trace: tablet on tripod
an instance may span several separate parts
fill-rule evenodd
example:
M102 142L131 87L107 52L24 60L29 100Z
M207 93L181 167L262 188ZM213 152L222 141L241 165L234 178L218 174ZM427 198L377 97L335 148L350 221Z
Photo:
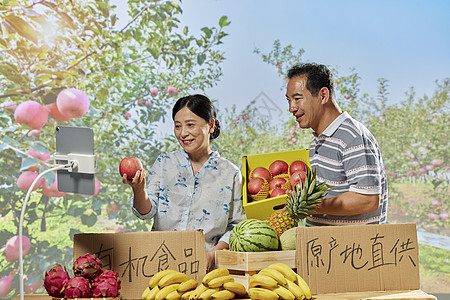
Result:
M55 130L56 142L56 155L68 155L72 154L81 155L94 155L94 144L93 131L91 128L79 127L57 126ZM62 192L67 192L91 195L95 193L95 174L80 173L75 171L70 172L67 170L57 170L57 176L58 190ZM55 160L56 164L65 164L69 161L59 160ZM95 165L93 167L95 170Z

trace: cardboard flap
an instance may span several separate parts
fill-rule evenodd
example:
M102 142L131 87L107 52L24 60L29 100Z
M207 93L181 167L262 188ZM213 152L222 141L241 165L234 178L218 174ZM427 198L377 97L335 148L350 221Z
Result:
M122 282L120 294L123 299L141 299L142 293L148 285L151 276L162 270L171 269L184 273L197 280L203 278L206 269L204 232L202 230L191 231L132 232L115 234L99 233L76 234L74 238L74 259L86 253L95 254L101 259L104 269L112 269L119 274Z
M415 290L420 288L418 249L417 234L415 224L386 224L382 225L333 226L315 227L298 227L296 234L297 256L297 271L310 285L313 294L374 291L405 290Z

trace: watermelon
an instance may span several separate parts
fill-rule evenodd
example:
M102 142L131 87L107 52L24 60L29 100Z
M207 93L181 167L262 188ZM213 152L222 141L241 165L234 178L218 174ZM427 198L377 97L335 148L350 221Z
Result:
M277 235L273 228L264 221L253 219L249 219L242 221L234 227L230 235L229 246L231 251L244 252L257 252L278 250L279 240Z

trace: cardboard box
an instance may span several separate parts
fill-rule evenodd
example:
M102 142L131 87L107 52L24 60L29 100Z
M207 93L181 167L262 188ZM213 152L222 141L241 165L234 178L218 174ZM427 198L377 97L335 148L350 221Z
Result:
M216 251L216 267L224 267L229 269L236 282L243 284L248 289L250 276L274 262L281 262L285 263L295 270L308 282L313 294L313 299L321 300L340 299L404 299L428 299L433 300L437 298L420 290L417 235L415 224L388 224L384 225L297 227L296 238L297 250L285 251L251 252Z
M297 273L302 276L309 285L313 294L344 293L352 292L416 290L420 290L419 266L417 232L415 224L384 224L382 225L329 226L319 227L298 227L296 234L297 256Z
M256 219L265 220L276 210L281 209L286 203L288 195L279 196L256 201L252 201L248 196L247 191L247 186L248 180L251 170L257 167L264 167L268 169L272 162L279 159L286 161L289 165L294 161L299 160L304 161L310 168L309 157L309 149L303 149L299 150L288 151L265 154L242 156L242 163L243 187L242 196L243 194L243 207L248 219Z
M197 280L201 280L206 273L205 242L202 230L195 231L171 231L149 232L111 233L92 233L76 234L74 238L74 248L73 253L74 259L86 253L95 254L101 259L104 269L111 269L119 273L121 280L120 298L125 299L141 299L142 293L148 285L150 277L162 270L173 269L184 273Z

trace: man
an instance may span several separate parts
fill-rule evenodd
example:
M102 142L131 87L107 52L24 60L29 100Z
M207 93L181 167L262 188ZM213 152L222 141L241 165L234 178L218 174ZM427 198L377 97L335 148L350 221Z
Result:
M309 154L311 167L316 170L318 182L326 182L331 188L313 214L306 219L306 226L369 224L386 223L388 199L387 183L382 159L378 144L373 136L366 127L341 110L335 99L333 77L330 71L326 66L317 64L303 64L295 66L288 71L288 80L286 96L289 106L289 111L293 114L301 128L311 128L314 132L314 138L311 144Z

